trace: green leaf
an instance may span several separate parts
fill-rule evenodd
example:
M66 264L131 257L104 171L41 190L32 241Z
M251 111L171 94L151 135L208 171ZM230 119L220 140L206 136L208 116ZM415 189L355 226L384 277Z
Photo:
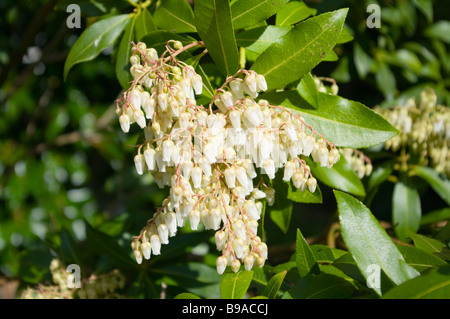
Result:
M317 85L311 74L312 73L308 73L303 76L303 77L299 83L296 88L299 93L309 104L315 108L318 108L319 98Z
M419 166L413 166L412 172L426 181L441 198L450 206L450 181L440 176L438 172L433 169L429 167Z
M92 60L98 56L101 52L103 50L114 43L114 42L119 36L130 21L130 15L125 14L106 18L95 23L90 26L82 33L73 46L70 51L65 62L64 69L64 79L66 79L71 68L76 64Z
M174 281L175 285L184 289L198 296L206 298L219 298L218 290L220 284L221 278L215 269L202 263L194 262L190 262L186 264L176 265L171 265L159 268L156 272L160 272Z
M293 207L292 201L286 200L282 198L275 195L275 201L273 205L268 207L270 217L273 222L281 229L283 233L287 233L290 223Z
M260 54L266 50L269 46L278 41L287 33L293 28L289 27L280 27L269 25L255 28L245 31L236 34L236 42L238 46L243 47L253 52Z
M118 244L116 240L102 232L101 232L94 228L85 220L86 228L87 238L89 242L95 243L94 247L97 252L101 254L104 254L110 258L111 260L117 267L132 268L136 269L139 265L130 258L128 253Z
M341 44L349 42L353 40L354 38L350 29L344 24L344 26L341 32L337 41L338 44Z
M314 255L309 245L306 241L299 229L297 229L296 244L296 252L295 254L296 258L296 262L298 271L301 278L305 276L310 273L315 274L319 273L318 265Z
M427 28L424 32L426 36L444 41L446 43L450 43L450 21L449 21L442 20L437 22L433 25Z
M242 299L246 293L250 285L253 275L253 271L240 271L236 273L225 273L222 278L220 287L221 299Z
M257 23L265 20L273 15L289 1L287 0L240 0L234 2L231 7L231 13L233 26L235 30L241 29L246 27L251 26Z
M117 53L115 69L117 78L123 89L128 89L133 79L130 70L130 58L132 54L132 46L131 42L135 40L135 27L139 16L138 15L130 16L130 21L127 26L123 35L120 42Z
M313 8L308 7L303 1L290 1L281 9L277 12L275 24L279 26L287 26L295 24L307 18L316 14L317 10Z
M404 266L399 263L405 260L383 228L367 207L350 195L334 190L334 193L337 200L341 230L343 239L346 245L353 256L361 272L367 280L372 273L371 266L376 264L394 283L398 285L411 278L410 274L405 273ZM410 267L409 272L415 275L420 274ZM375 287L374 290L381 295L381 290Z
M212 0L197 0L195 3L194 14L195 12L195 23L200 37L203 41L211 57L216 64L219 70L225 75L232 75L239 69L239 56L235 39L233 26L231 20L231 14L228 1Z
M161 5L156 9L153 15L156 24L158 28L167 30L173 32L177 33L181 33L196 32L194 17L191 7L187 1L183 0L165 0L161 1Z
M353 53L354 63L358 74L361 79L364 79L366 76L370 71L374 62L370 55L365 52L357 42L354 45L354 49Z
M386 181L388 177L392 174L393 169L392 166L393 162L389 161L377 166L376 166L370 175L367 181L367 192L369 192L380 186L382 183Z
M267 297L270 299L275 299L280 288L283 282L286 275L287 271L283 271L274 275L269 281L264 289L262 293L262 295Z
M421 225L425 225L435 223L449 219L450 219L450 208L446 206L446 208L435 210L426 214L422 216L421 223Z
M421 276L405 282L401 285L390 290L382 297L385 299L447 299L450 295L450 266L448 265L443 267L433 270Z
M395 184L392 199L392 216L395 234L401 241L407 241L407 232L417 232L420 226L421 212L421 205L418 191L408 181L404 182L400 181Z
M318 244L313 244L315 245L310 245L310 247L312 251L317 262L320 263L326 262L327 263L331 263L345 254L349 253L348 252L340 249L330 247L326 245Z
M322 167L317 163L313 162L311 158L307 157L305 159L311 170L312 175L326 185L333 188L358 196L365 196L365 190L363 185L361 181L356 174L352 168L347 162L343 155L341 156L338 162L334 164L331 168L326 167Z
M396 86L396 79L394 74L390 68L386 63L379 61L377 64L377 70L375 76L376 81L378 88L383 94L387 100L393 100L395 92Z
M135 29L136 37L136 41L139 41L146 35L150 32L156 30L156 25L151 14L150 13L147 9L142 9L137 16L136 24Z
M354 290L354 286L346 280L340 277L328 274L321 273L318 275L308 275L298 281L295 286L288 291L283 298L288 299L343 299L350 298L353 294Z
M341 9L336 11L322 14L302 22L285 35L277 42L273 44L259 56L251 68L255 71L265 76L269 90L282 87L301 78L320 62L321 62L325 53L333 48L342 29L345 18L347 14L348 9Z
M200 297L194 294L190 293L182 293L177 295L173 298L176 299L201 299Z
M445 243L435 239L420 234L410 233L407 235L413 240L415 247L416 247L446 260L450 260L450 250Z
M418 271L422 273L425 271L442 266L447 265L447 263L443 260L437 256L425 251L418 248L402 245L397 245L397 247L404 257L407 264L413 267Z
M358 102L348 100L339 96L319 92L319 103L316 109L312 108L298 93L295 89L289 91L273 92L261 94L260 98L266 99L274 105L281 105L297 111L301 114L307 124L312 125L315 131L319 132L329 141L339 147L362 148L377 145L393 137L398 134L398 130L377 113Z
M433 20L433 4L432 0L412 0L413 4L423 13L426 18L428 23L431 24Z

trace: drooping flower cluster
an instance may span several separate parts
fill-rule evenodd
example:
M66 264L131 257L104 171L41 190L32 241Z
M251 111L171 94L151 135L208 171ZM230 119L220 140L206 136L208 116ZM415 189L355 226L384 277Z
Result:
M371 161L368 157L364 155L364 153L356 149L348 148L340 148L339 150L349 164L356 173L361 180L364 176L368 176L372 173L373 167Z
M62 263L59 259L53 259L50 264L50 270L52 274L52 280L55 284L47 286L41 285L36 288L28 288L23 291L21 295L21 299L72 299L76 298L85 299L118 299L124 297L117 292L125 286L125 277L116 269L108 273L99 275L93 275L88 278L81 279L80 288L68 288L68 281L71 282L71 272L68 272Z
M317 183L308 166L301 156L310 156L321 165L330 167L339 160L339 151L303 121L301 116L281 106L271 105L265 100L256 100L260 92L267 90L265 78L253 71L241 70L226 79L225 83L217 90L207 107L196 105L196 95L202 94L203 85L201 76L190 66L175 58L180 52L199 43L192 44L183 48L179 42L169 41L163 54L159 57L155 50L139 43L133 47L131 72L135 81L117 102L117 113L123 131L127 133L134 122L145 132L145 141L138 145L134 161L138 174L151 173L159 187L170 186L170 194L132 243L135 259L139 263L161 253L161 244L168 244L170 238L176 234L178 228L188 223L193 230L197 230L200 226L217 231L214 236L217 248L222 254L217 260L217 270L221 275L228 265L235 273L243 265L249 271L254 265L263 266L267 257L267 246L257 234L258 222L261 216L264 199L272 206L275 191L264 182L264 176L273 180L278 169L285 169L281 178L303 191L315 191Z
M430 89L426 89L421 93L421 97L418 103L413 99L409 99L405 105L401 105L390 108L376 108L377 111L399 130L399 134L385 143L385 149L396 152L402 149L409 155L411 160L415 161L420 165L429 166L433 168L438 172L450 176L450 111L448 107L436 104L436 94Z

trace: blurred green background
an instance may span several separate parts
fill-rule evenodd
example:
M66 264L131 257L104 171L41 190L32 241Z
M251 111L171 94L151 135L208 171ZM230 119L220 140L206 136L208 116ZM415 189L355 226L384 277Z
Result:
M67 81L63 81L63 67L68 51L86 26L94 21L93 17L119 11L128 13L132 8L124 1L81 1L82 28L69 29L66 25L67 5L78 1L4 0L0 2L0 113L0 278L4 283L14 281L20 288L50 280L49 263L55 255L67 262L81 263L85 274L105 271L117 267L117 260L102 254L103 247L96 241L101 239L100 230L116 240L125 254L124 271L129 273L133 282L133 271L127 267L130 240L153 214L155 205L159 205L166 196L166 191L158 189L150 176L138 176L133 164L134 144L138 134L123 135L114 112L114 101L122 90L115 75L110 48L93 61L76 65L69 75ZM414 0L410 1L374 1L316 0L304 2L321 12L350 7L346 25L355 39L336 48L337 61L321 63L314 71L315 75L334 77L338 82L341 96L361 102L370 107L380 104L389 105L417 95L427 85L436 90L439 102L450 105L450 58L449 54L450 24L448 20L449 1ZM331 191L321 184L324 200L324 205L298 205L289 232L285 235L267 218L265 222L267 241L272 250L271 263L275 264L288 258L292 252L296 228L301 225L304 236L321 237L335 219L335 203ZM159 267L197 258L191 249L201 240L207 242L211 233L190 234L185 230L186 236L173 243L174 253L150 265L156 275ZM366 8L371 2L381 5L381 29L368 29ZM157 296L157 289L140 289L138 284L132 284L134 296ZM209 242L210 259L209 264L214 265L216 253ZM162 274L149 281L162 279Z

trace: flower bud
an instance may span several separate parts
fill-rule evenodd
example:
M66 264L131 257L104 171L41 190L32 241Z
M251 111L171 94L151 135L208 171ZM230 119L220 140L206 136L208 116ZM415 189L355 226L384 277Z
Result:
M126 114L122 114L119 118L119 122L122 130L124 133L128 133L130 128L130 119L128 115Z

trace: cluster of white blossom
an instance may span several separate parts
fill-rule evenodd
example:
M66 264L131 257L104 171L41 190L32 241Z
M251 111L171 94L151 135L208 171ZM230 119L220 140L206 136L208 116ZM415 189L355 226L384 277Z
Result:
M169 41L163 54L159 58L156 51L142 43L134 44L130 70L134 80L131 86L117 102L117 113L123 131L127 133L134 122L145 132L145 141L138 145L134 161L138 175L150 171L159 187L169 186L170 194L132 243L132 247L137 263L161 253L161 244L168 244L169 238L175 235L178 227L183 227L187 222L194 231L202 224L205 229L214 229L217 249L223 253L217 260L217 270L221 275L229 265L235 273L243 265L249 271L255 264L262 267L267 259L267 246L257 234L258 221L261 217L263 205L262 200L266 200L268 205L273 205L275 190L264 183L262 175L274 180L277 169L284 168L283 180L302 190L315 191L317 183L308 166L301 156L310 156L321 165L330 167L339 160L339 151L303 121L302 117L283 107L271 105L265 100L256 100L259 93L267 89L265 77L252 71L241 70L226 79L225 83L217 90L208 107L196 105L195 95L202 94L202 77L191 67L175 57L186 48L176 41Z
M450 111L448 107L436 104L436 95L434 91L430 89L426 89L421 94L420 100L418 103L413 99L409 99L404 105L400 105L390 108L377 108L377 111L399 130L399 134L385 143L385 149L396 152L402 149L408 154L412 160L416 161L421 165L426 165L432 167L438 172L450 176Z
M105 299L116 299L124 297L117 292L125 286L125 277L116 269L111 271L111 272L99 275L93 275L88 278L82 279L80 284L80 288L69 288L67 283L73 281L68 277L72 274L66 270L66 268L59 259L53 259L50 264L50 269L54 285L45 286L40 284L38 288L28 288L23 291L21 297L23 299L72 299L76 298L85 299L96 299L100 298Z
M372 172L373 168L371 160L360 151L356 149L348 148L340 148L339 150L349 164L356 173L361 180L365 176L369 176Z

